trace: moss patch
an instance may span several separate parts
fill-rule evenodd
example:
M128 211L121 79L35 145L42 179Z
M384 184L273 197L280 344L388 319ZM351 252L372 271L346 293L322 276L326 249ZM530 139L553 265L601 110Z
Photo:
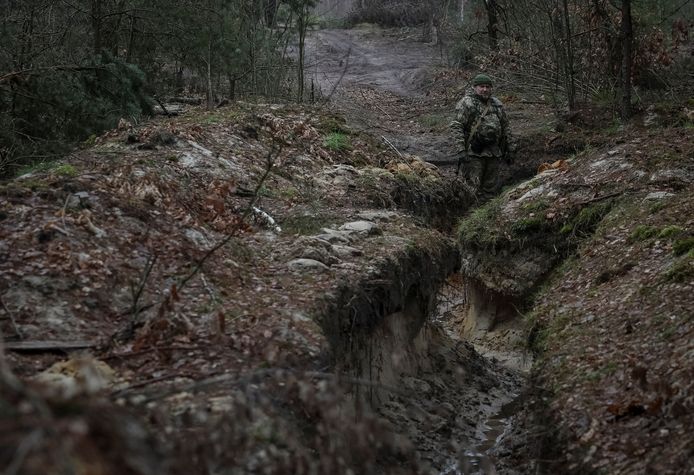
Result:
M673 248L673 252L676 256L680 256L686 254L690 254L694 249L694 237L687 237L687 238L675 241Z

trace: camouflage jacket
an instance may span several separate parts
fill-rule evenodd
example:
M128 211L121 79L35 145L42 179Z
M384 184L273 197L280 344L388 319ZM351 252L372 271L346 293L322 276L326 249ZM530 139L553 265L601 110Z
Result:
M452 122L451 127L459 155L489 157L502 157L507 153L512 141L510 126L502 103L495 97L490 97L487 102L473 92L469 92L456 104L456 119ZM479 120L479 123L474 131L474 136L472 136L473 129Z

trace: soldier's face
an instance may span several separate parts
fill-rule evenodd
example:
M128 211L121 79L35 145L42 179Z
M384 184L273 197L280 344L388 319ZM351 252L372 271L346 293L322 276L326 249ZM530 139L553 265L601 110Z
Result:
M474 90L476 94L480 96L485 98L489 98L491 96L492 90L492 86L488 84L482 84L480 85L474 86Z

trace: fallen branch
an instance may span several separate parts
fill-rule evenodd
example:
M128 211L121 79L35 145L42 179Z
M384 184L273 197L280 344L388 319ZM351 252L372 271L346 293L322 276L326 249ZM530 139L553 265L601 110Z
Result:
M216 244L206 252L204 256L199 260L191 271L177 283L172 286L172 292L177 293L184 289L189 282L202 270L204 265L216 252L227 244L234 238L238 236L242 228L242 224L246 222L251 214L253 214L255 205L259 197L260 190L271 173L274 166L275 161L282 151L281 145L279 148L272 148L268 153L266 160L266 169L257 184L252 194L252 198L241 217L237 226ZM171 292L158 302L150 303L141 306L137 305L143 291L144 285L150 274L154 263L149 262L144 275L137 292L135 294L133 306L124 316L128 314L132 316L125 330L119 331L112 337L112 341L117 340L126 341L133 337L137 324L137 315L142 311L158 305L160 306L170 303Z
M624 190L620 191L601 196L595 197L589 200L584 201L580 202L577 202L576 205L584 205L603 200L618 196L625 194L628 190Z
M72 341L50 340L33 340L29 341L5 342L5 349L16 352L44 352L67 351L71 351L98 347L99 345L98 341L82 340Z

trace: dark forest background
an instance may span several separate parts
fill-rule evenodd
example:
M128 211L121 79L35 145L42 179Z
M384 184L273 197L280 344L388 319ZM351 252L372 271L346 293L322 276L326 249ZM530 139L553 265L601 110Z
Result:
M81 141L88 141L124 119L134 123L151 113L157 103L177 97L195 97L211 108L224 99L260 97L277 101L302 101L308 98L304 71L304 39L309 29L324 26L348 26L362 22L421 28L423 40L439 43L442 56L452 67L483 69L553 101L559 110L571 110L591 102L612 108L624 121L650 101L676 101L694 109L691 96L694 66L690 37L694 1L685 0L357 0L348 19L317 18L312 11L317 0L0 0L0 175L9 176L26 167L57 158Z

